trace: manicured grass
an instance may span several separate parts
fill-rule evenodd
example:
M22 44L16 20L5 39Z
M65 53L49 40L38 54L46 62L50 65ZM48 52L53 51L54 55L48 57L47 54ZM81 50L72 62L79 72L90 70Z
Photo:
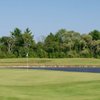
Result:
M100 74L90 73L78 73L66 72L54 71L28 70L8 70L4 69L6 70L0 70L0 100L100 100Z
M55 59L41 58L29 58L28 63L29 61L29 66L100 66L100 59L88 58L63 58ZM0 59L0 66L26 66L27 64L26 65L27 59L25 58L15 58L11 59Z

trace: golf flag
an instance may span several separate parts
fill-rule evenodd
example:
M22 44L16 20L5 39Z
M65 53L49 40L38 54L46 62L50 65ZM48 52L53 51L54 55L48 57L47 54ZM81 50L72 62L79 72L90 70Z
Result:
M27 52L26 57L28 57L28 53Z

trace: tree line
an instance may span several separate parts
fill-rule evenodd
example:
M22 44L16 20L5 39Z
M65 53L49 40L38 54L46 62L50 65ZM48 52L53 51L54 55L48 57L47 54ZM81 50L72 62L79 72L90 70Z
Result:
M28 27L23 33L19 28L15 28L11 33L10 31L10 36L4 36L0 37L0 58L13 58L26 57L27 53L29 54L29 57L40 58L72 58L77 57L90 58L94 57L95 58L100 58L100 31L96 30L94 30L86 34L81 34L77 32L73 31L67 31L66 29L62 29L58 30L59 31L55 33L51 33L47 35L44 39L44 40L36 42L32 33L30 29Z

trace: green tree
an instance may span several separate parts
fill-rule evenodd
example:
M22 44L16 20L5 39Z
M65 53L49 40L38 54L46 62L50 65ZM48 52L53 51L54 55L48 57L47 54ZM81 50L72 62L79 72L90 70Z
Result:
M30 56L30 52L32 55L31 51L32 53L32 49L34 49L35 45L34 35L33 37L32 32L31 31L28 27L22 35L23 44L24 52L25 54L29 53Z
M100 40L100 32L98 30L94 30L92 31L88 34L92 36L93 40Z

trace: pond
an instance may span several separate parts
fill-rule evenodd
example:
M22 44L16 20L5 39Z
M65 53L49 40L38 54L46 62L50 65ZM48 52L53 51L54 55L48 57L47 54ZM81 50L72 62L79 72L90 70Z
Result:
M75 66L69 67L49 67L43 66L45 67L41 66L43 67L40 66L36 67L38 66L34 67L36 66L32 67L27 67L23 66L25 67L21 66L23 67L0 67L0 69L26 69L31 70L29 69L34 70L46 70L59 71L73 72L89 72L96 73L100 73L100 67L73 67Z
M82 67L43 67L45 68L38 67L34 67L31 69L44 70L49 70L58 71L62 71L75 72L87 72L100 73L100 68L86 67L88 68Z

